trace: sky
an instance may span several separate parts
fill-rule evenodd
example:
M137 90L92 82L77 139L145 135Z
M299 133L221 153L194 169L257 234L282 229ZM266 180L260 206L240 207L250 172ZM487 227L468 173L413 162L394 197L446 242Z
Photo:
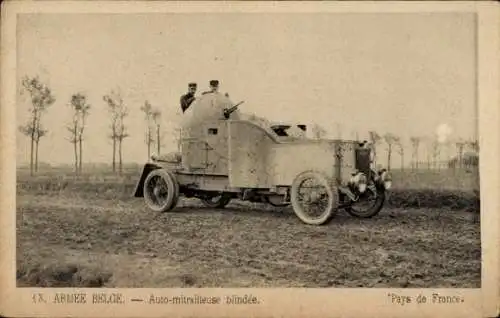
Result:
M162 111L164 141L162 152L175 150L174 131L181 119L179 97L187 91L187 82L198 82L199 92L207 89L210 79L219 79L222 92L228 92L234 102L245 101L240 111L265 117L271 120L316 123L326 128L331 136L354 137L356 131L361 138L367 138L369 130L400 135L406 141L411 136L431 135L440 131L449 138L476 138L477 120L476 112L474 15L466 13L223 13L157 13L153 14L23 14L18 17L17 36L17 75L19 84L23 76L39 76L52 90L57 100L44 115L41 123L50 130L40 143L40 161L56 164L73 162L73 152L66 126L71 119L69 103L72 94L80 92L86 95L91 106L84 146L84 162L111 162L112 150L109 138L109 117L102 96L114 89L120 89L130 113L125 122L131 135L123 143L124 162L145 162L148 150L144 140L144 117L139 108L147 101ZM29 138L17 133L17 163L29 162ZM19 126L29 118L29 100L19 94L17 108L17 119ZM408 154L411 146L406 142Z

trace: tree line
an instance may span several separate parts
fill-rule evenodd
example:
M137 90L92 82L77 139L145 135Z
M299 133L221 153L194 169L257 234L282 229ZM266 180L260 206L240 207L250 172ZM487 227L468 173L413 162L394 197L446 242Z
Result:
M30 117L25 124L19 126L19 130L30 139L30 171L31 175L38 171L38 161L39 145L42 138L47 135L48 129L41 124L42 115L55 103L56 99L51 89L36 76L32 77L25 76L21 82L21 94L29 94L30 103ZM122 152L124 140L130 136L126 127L125 120L129 114L129 110L125 103L119 90L112 90L102 97L108 111L110 122L108 138L112 140L112 172L123 174L123 156ZM464 153L468 149L478 153L479 145L477 140L468 140L460 139L452 141L440 142L437 137L414 136L409 139L411 147L412 169L420 169L422 162L418 151L423 147L427 148L425 162L428 169L435 167L442 152L454 145L456 152L457 166L462 168ZM82 170L84 134L92 106L88 102L87 96L80 91L69 97L68 105L72 111L72 116L66 127L69 133L68 140L73 145L75 174L80 174ZM405 149L403 139L393 133L380 134L375 131L369 131L369 141L373 150L375 164L381 159L377 152L380 146L386 145L387 155L386 159L387 169L391 168L394 154L399 155L402 169L405 169ZM160 154L162 137L161 130L161 111L154 107L146 99L140 109L143 113L146 125L145 134L145 143L147 147L147 157L150 157L152 149L156 148L156 152ZM312 125L313 138L322 138L327 134L326 130L318 125ZM336 125L340 137L341 131L340 126ZM359 140L358 133L355 140ZM177 136L178 144L180 136Z
M382 163L386 164L387 169L391 169L394 159L394 155L399 156L401 169L405 169L405 142L408 142L411 150L411 162L410 169L415 170L423 168L430 169L434 168L439 169L439 159L444 152L449 151L454 147L456 165L452 159L450 164L452 168L462 168L465 166L470 166L477 165L477 160L471 160L464 157L466 150L469 150L477 154L479 153L479 144L477 140L466 140L462 138L441 142L437 136L413 136L406 140L392 133L380 134L375 131L369 131L369 139L368 141L373 152L374 164ZM312 137L316 139L324 138L327 134L327 130L315 123L312 127ZM386 153L385 159L376 151L385 145ZM420 158L420 151L425 148L427 150L425 158ZM341 130L338 124L337 129L339 135L341 139ZM359 136L356 132L355 140L359 140ZM450 153L446 153L447 157L449 158Z
M467 140L460 138L452 140L440 141L438 136L411 136L409 140L411 151L411 163L410 167L414 170L422 168L432 169L433 168L439 168L439 162L443 152L447 152L445 157L449 160L451 155L450 151L454 149L458 165L457 168L462 168L464 165L464 152L468 149L478 154L479 150L479 145L477 140ZM405 169L405 145L404 140L395 134L389 133L381 135L374 131L369 132L371 146L374 150L375 158L375 163L377 160L376 151L377 147L385 144L387 152L387 168L391 169L392 156L395 152L400 157L401 163L401 169ZM424 162L419 156L421 148L426 148L426 157ZM425 167L419 166L425 162Z
M42 82L38 76L31 77L25 76L21 82L21 95L28 94L30 105L30 116L26 123L19 126L20 132L30 138L30 174L33 175L38 171L39 145L42 138L47 135L48 131L42 124L41 118L56 101L55 95L46 83ZM107 108L110 122L108 138L112 140L112 166L113 172L123 173L123 159L122 148L124 140L130 136L126 128L125 120L129 114L129 110L125 103L119 90L113 90L101 97ZM74 159L74 171L78 176L82 171L84 134L92 106L88 103L88 97L80 91L68 97L68 105L72 111L72 115L66 126L68 133L67 140L73 145ZM161 143L161 111L153 107L147 99L140 108L145 115L146 128L145 137L145 142L147 146L147 156L150 157L152 149L156 143L156 150L160 155Z

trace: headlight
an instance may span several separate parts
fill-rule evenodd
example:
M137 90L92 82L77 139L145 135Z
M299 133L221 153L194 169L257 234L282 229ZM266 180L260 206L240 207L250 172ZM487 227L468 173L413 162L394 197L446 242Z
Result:
M384 186L385 189L387 189L391 188L392 184L392 178L390 174L387 170L383 170L380 174L380 181Z
M152 153L150 159L151 157L151 160L155 161L157 158L157 156L154 152Z
M366 191L367 185L367 178L365 174L361 172L357 172L350 178L349 183L352 187L356 188L358 191L362 193Z

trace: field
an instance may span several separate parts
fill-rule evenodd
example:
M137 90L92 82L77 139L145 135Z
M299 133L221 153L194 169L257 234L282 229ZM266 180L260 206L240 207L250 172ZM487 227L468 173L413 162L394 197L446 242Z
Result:
M139 173L132 167L120 181L115 177L93 172L76 181L66 173L41 172L41 177L29 177L25 171L19 171L17 191L17 280L19 286L160 287L480 287L481 251L477 182L470 172L394 172L395 188L389 196L386 208L375 218L366 220L356 219L341 211L330 224L321 227L307 226L299 221L290 208L283 209L234 201L226 209L212 210L201 207L197 200L182 200L175 210L166 214L156 214L147 210L141 200L130 197Z

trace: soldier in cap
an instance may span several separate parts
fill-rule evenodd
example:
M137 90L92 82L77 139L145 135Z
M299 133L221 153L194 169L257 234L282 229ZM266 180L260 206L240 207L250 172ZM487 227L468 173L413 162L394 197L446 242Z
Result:
M209 82L210 90L208 91L206 91L202 93L203 95L206 94L210 93L214 93L218 92L219 86L219 81L217 80L212 80Z
M189 107L194 100L195 99L195 95L194 97L197 88L197 84L192 82L188 84L188 93L185 94L181 96L180 101L182 112L184 113Z

